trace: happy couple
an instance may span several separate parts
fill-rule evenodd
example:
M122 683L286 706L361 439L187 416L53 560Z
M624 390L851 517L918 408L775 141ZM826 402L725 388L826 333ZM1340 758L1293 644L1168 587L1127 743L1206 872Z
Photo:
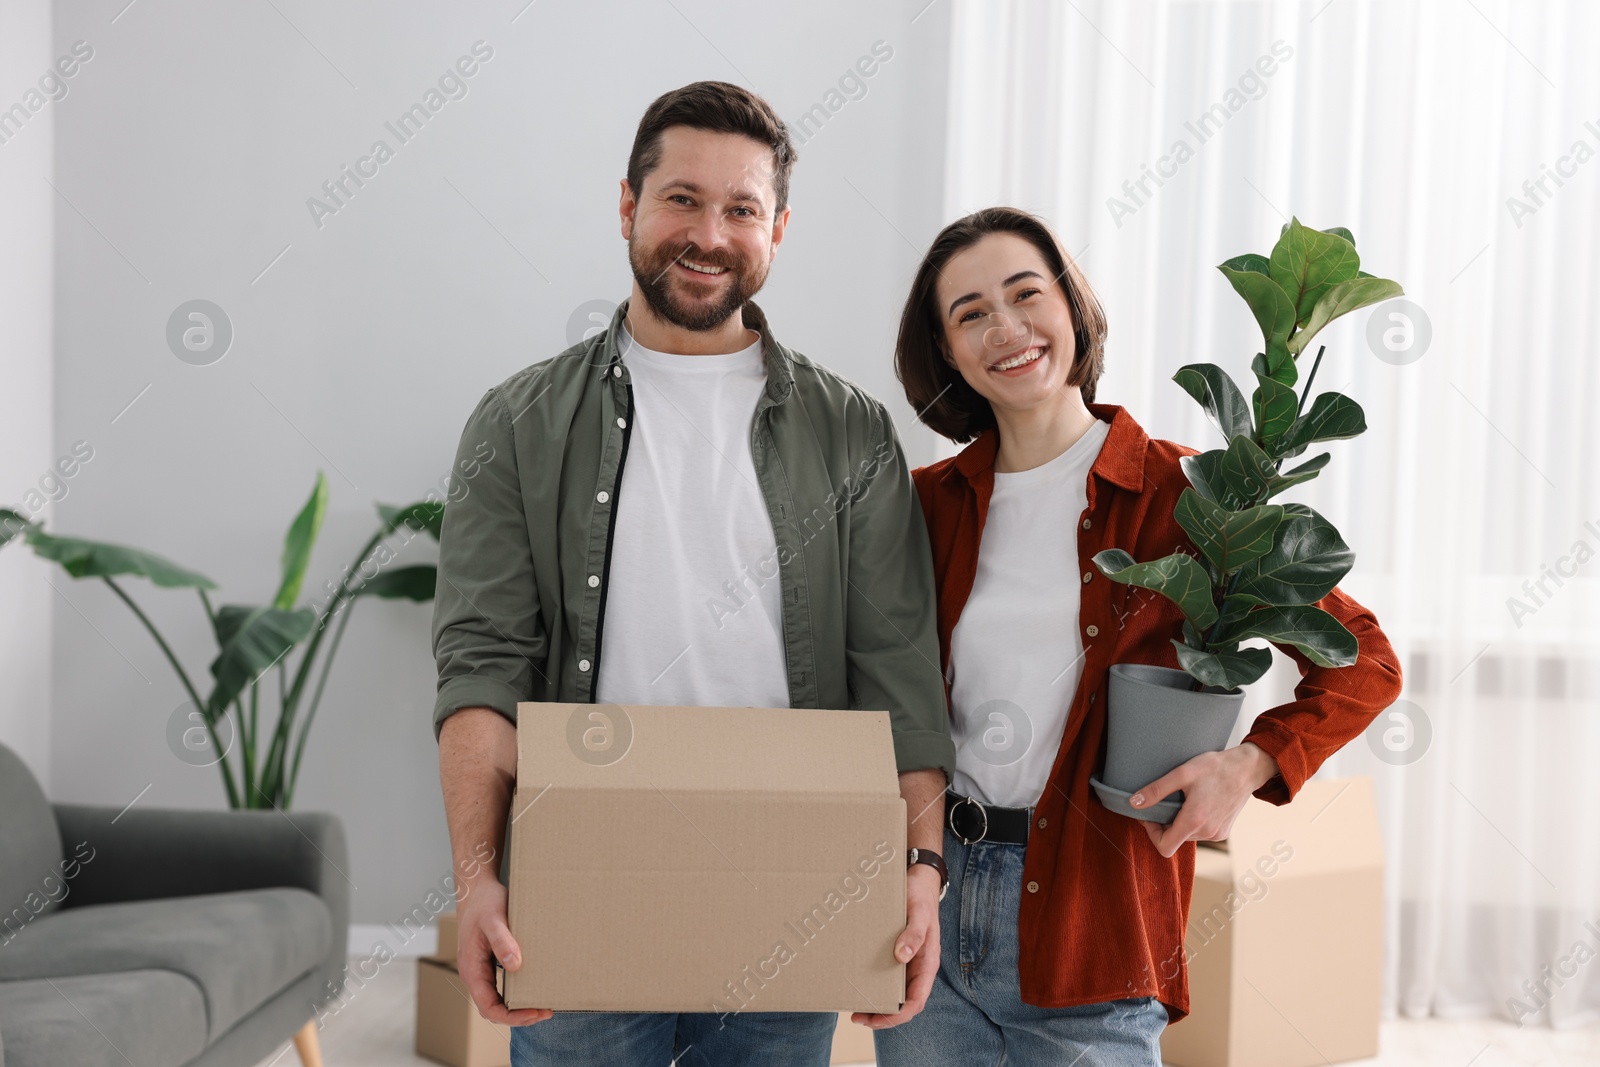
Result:
M796 156L786 126L762 98L729 83L699 82L662 95L643 114L620 187L619 220L635 282L604 332L489 389L466 422L460 455L497 454L445 513L433 633L439 680L434 717L452 849L459 861L501 848L516 766L517 702L887 709L907 816L906 924L894 947L908 974L902 1011L854 1018L874 1028L879 1064L1160 1065L1159 1034L1189 1008L1183 944L1196 841L1222 838L1252 794L1280 804L1394 698L1395 656L1372 614L1337 589L1321 602L1360 642L1355 666L1320 669L1288 648L1304 676L1295 701L1262 714L1239 745L1188 761L1134 797L1140 807L1182 790L1180 815L1166 828L1107 811L1088 788L1104 749L1107 668L1116 661L1174 666L1180 612L1159 596L1129 608L1130 588L1103 577L1090 559L1111 546L1148 560L1190 542L1172 516L1188 448L1148 437L1125 408L1095 402L1108 323L1088 282L1041 219L1008 207L988 208L947 225L918 266L900 320L894 370L919 421L966 448L957 456L910 472L888 410L862 388L781 343L754 302L790 225L789 183ZM836 1015L821 1013L560 1013L506 1009L492 968L531 966L510 933L495 863L460 881L459 968L481 1014L512 1030L513 1065L827 1065ZM749 579L750 562L777 560L776 573ZM820 508L830 521L820 532L800 525Z

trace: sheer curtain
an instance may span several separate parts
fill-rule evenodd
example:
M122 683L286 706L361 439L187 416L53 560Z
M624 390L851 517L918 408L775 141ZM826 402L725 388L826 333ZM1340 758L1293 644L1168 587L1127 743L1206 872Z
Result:
M1239 252L1266 252L1291 213L1314 227L1351 227L1366 270L1401 281L1418 312L1360 311L1318 337L1329 346L1316 384L1349 393L1366 408L1369 432L1331 447L1335 457L1320 479L1293 491L1331 518L1359 555L1345 589L1377 612L1407 668L1403 701L1323 770L1375 777L1387 857L1386 1008L1409 1016L1499 1014L1533 1024L1574 1025L1600 1015L1600 453L1600 61L1600 6L1583 0L1543 2L1314 0L1310 2L956 2L953 18L946 207L951 218L988 204L1013 203L1049 218L1106 303L1112 329L1100 399L1126 406L1153 434L1213 448L1218 436L1170 376L1184 362L1217 361L1242 381L1260 339L1251 317L1213 265ZM1257 709L1286 697L1296 675L1284 657L1251 699ZM1412 348L1395 353L1382 334L1410 327Z

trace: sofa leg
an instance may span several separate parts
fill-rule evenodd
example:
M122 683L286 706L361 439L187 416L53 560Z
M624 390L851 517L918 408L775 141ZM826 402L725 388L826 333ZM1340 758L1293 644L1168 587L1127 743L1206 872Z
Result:
M316 1019L311 1019L294 1035L294 1044L303 1067L324 1067L320 1051Z

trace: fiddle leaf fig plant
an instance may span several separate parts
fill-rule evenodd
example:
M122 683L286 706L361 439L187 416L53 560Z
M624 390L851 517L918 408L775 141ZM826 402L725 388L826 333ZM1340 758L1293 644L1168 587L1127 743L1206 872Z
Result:
M430 564L390 567L395 544L423 532L438 541L445 503L428 499L401 508L378 504L380 523L338 582L325 582L326 598L319 604L296 606L327 507L328 483L319 472L311 494L285 533L276 591L270 604L213 606L208 591L218 588L209 578L143 550L47 533L40 522L14 509L0 508L0 546L18 538L41 557L58 563L72 578L99 578L130 609L164 654L207 733L231 808L288 808L292 802L306 743L355 599L369 596L425 602L434 596L436 567ZM151 619L117 579L140 577L160 588L195 589L218 648L208 667L213 681L205 696ZM276 719L263 721L260 713L264 695L278 699ZM222 728L231 712L235 745L224 739ZM269 673L276 676L275 692L264 694Z
M1263 334L1263 347L1251 363L1256 385L1248 401L1230 376L1215 364L1194 364L1179 368L1173 380L1201 405L1224 438L1225 446L1181 459L1187 481L1173 514L1199 551L1199 557L1183 552L1140 563L1123 549L1107 549L1094 556L1095 565L1110 579L1159 593L1177 605L1184 617L1181 639L1172 639L1180 666L1193 678L1192 686L1232 690L1258 680L1271 664L1270 649L1239 647L1251 637L1293 646L1319 667L1345 667L1357 659L1357 640L1333 616L1315 606L1352 568L1355 556L1332 524L1305 504L1272 502L1281 492L1318 476L1331 457L1326 451L1285 469L1285 463L1320 442L1356 437L1367 428L1358 402L1333 390L1312 396L1312 386L1326 347L1320 345L1303 389L1297 392L1298 359L1321 329L1347 313L1403 294L1400 284L1362 272L1352 233L1345 228L1309 229L1295 219L1285 226L1269 256L1246 253L1217 267L1251 310Z

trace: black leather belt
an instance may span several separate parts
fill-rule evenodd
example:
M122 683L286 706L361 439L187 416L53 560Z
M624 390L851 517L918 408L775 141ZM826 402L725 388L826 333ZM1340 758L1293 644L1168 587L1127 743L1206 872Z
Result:
M947 789L945 800L947 825L959 840L968 845L983 841L996 843L1026 845L1032 820L1032 808L1003 807L985 804Z

